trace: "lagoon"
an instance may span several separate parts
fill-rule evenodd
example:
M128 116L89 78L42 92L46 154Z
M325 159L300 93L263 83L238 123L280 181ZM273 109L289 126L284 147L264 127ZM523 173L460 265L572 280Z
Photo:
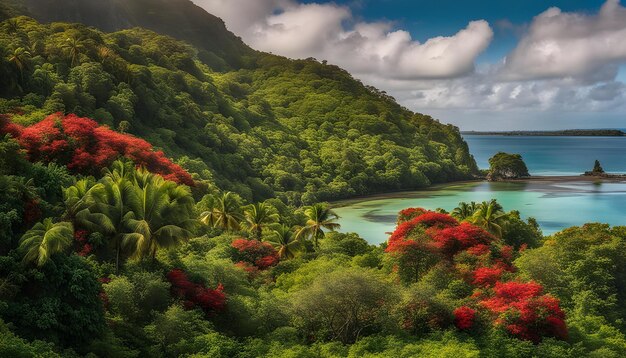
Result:
M341 232L355 232L372 244L386 242L388 232L394 231L397 212L407 207L440 208L451 210L462 201L485 201L494 198L504 206L505 210L519 210L523 218L534 217L538 221L544 234L548 235L568 227L580 225L589 222L601 222L616 225L626 225L626 182L580 180L576 178L556 178L550 179L500 183L474 182L435 186L426 190L391 194L340 202L335 209L340 217ZM554 176L563 175L577 175L592 168L595 159L599 159L607 172L626 172L626 137L570 137L494 136L466 135L465 138L480 168L488 168L488 158L499 151L522 154L532 175Z
M454 184L434 187L428 190L398 193L348 201L334 209L340 217L341 232L355 232L372 244L378 244L387 240L387 233L394 230L397 212L408 207L421 207L432 210L440 208L450 211L461 201L485 201L494 198L504 206L505 210L518 210L524 218L535 217L546 236L567 227L581 225L588 222L601 222L616 225L626 225L626 183L578 181L558 181L554 182L535 180L525 182L496 183L480 182Z

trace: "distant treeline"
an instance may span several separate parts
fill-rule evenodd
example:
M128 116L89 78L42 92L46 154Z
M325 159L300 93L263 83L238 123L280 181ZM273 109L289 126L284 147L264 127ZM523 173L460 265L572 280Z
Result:
M483 132L479 131L463 131L462 134L479 135L495 135L518 136L625 136L626 133L620 130L614 129L573 129L569 130L543 131L487 131Z

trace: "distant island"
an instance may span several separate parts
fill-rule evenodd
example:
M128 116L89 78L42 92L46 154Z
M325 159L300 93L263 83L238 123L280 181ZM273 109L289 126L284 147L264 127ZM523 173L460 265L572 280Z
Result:
M542 131L462 131L461 133L465 135L494 135L517 136L626 136L625 131L614 129L572 129L568 130Z

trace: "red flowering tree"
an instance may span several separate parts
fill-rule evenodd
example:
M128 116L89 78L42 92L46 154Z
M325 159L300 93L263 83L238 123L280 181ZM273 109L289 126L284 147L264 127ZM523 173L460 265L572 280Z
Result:
M150 171L161 175L165 178L182 184L193 185L193 181L190 175L180 166L171 162L162 151L154 151L152 145L146 141L133 136L116 132L104 126L100 126L93 120L72 115L53 114L36 124L23 128L11 123L6 117L0 119L0 134L8 133L17 138L22 147L26 149L30 161L56 162L67 166L70 171L91 174L99 174L102 168L107 167L114 161L120 157L125 157L132 160L139 166L144 166Z
M452 259L458 253L480 245L482 251L484 251L496 238L483 229L467 222L464 222L459 225L451 227L444 228L433 235L435 245L448 259Z
M224 293L224 289L221 284L215 289L208 288L201 284L190 281L186 273L180 269L174 269L167 274L167 278L171 285L172 294L177 297L184 300L184 307L188 309L198 307L207 313L212 313L224 310L226 306L226 297Z
M461 330L466 330L470 329L474 326L476 311L473 309L466 306L462 306L454 310L453 315L454 313L454 323L457 328Z
M420 208L408 208L400 211L398 215L397 223L399 224L403 222L408 221L414 218L427 212L427 210Z
M536 343L540 341L542 337L547 336L563 339L567 339L567 328L565 322L565 315L559 306L559 300L549 295L542 294L543 287L535 282L500 282L496 283L492 294L482 299L479 304L494 316L494 325L504 327L509 333L522 339L530 340Z
M245 268L253 266L255 268L259 270L263 270L275 265L278 263L279 259L278 253L271 244L265 242L261 242L257 240L250 240L243 238L237 238L231 244L233 251L233 261L238 262L241 267ZM245 270L252 272L251 268Z
M396 268L401 280L406 283L412 282L416 282L422 274L439 260L437 249L428 232L458 225L457 221L448 215L420 209L410 210L408 209L400 213L406 217L415 216L407 221L399 220L400 223L390 237L386 251L393 257Z
M504 269L499 267L480 267L473 272L473 284L480 287L486 287L495 285L500 279L504 273Z
M475 326L478 312L485 312L485 317L490 317L494 327L501 327L514 336L537 343L544 337L567 338L567 331L564 312L560 309L558 300L550 295L543 294L543 287L535 282L502 282L506 272L515 272L513 264L514 250L483 229L467 222L459 223L448 215L414 208L401 211L397 227L390 237L386 251L394 260L395 268L403 282L416 282L423 273L440 261L458 277L462 278L475 288L475 293L469 299L473 301L472 308L464 305L453 311L455 327L461 330L467 330ZM411 317L411 312L414 308L408 307L407 312ZM421 313L424 307L416 306Z

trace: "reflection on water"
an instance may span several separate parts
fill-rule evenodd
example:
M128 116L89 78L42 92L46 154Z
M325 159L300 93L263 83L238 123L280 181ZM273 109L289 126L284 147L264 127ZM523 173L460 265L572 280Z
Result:
M397 212L408 207L423 207L429 209L443 208L450 211L462 201L472 201L481 202L495 198L508 210L518 210L523 217L535 217L546 235L570 226L580 225L587 222L604 222L614 225L626 225L626 183L560 182L527 181L529 182L500 183L478 182L441 186L423 191L400 193L345 202L334 210L339 214L343 232L356 232L371 243L377 244L385 241L387 237L386 232L393 231Z

